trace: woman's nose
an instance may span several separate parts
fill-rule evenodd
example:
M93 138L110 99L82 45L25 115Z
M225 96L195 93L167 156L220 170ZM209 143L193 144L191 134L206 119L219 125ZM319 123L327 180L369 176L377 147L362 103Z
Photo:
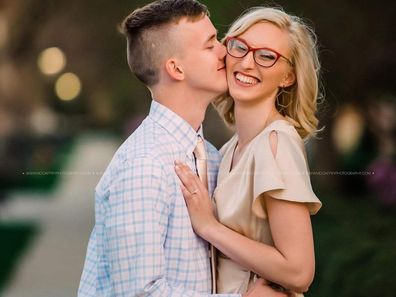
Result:
M251 51L247 53L246 56L242 57L241 60L241 66L247 69L251 69L255 66L255 62L253 52Z

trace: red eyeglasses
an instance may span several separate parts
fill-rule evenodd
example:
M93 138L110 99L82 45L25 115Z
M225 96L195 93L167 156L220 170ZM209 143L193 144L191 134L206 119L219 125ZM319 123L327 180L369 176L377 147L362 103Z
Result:
M281 54L272 49L266 48L254 48L249 46L246 41L240 38L234 37L227 37L226 40L226 45L227 53L231 56L237 58L244 58L251 50L253 53L253 57L255 62L259 65L266 68L270 68L281 58L285 59L292 67L294 65L291 61Z

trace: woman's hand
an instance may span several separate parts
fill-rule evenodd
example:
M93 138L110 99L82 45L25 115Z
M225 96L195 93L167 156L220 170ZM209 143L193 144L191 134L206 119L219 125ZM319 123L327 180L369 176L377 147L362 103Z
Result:
M244 297L254 297L258 296L273 297L294 297L295 295L294 293L286 292L281 292L276 290L271 287L269 282L259 277L246 293L241 296Z
M196 233L205 239L205 234L209 228L218 223L214 215L214 211L211 199L209 198L208 191L199 178L196 173L191 170L187 165L179 161L175 161L175 171L182 183L181 188L189 213L192 225Z

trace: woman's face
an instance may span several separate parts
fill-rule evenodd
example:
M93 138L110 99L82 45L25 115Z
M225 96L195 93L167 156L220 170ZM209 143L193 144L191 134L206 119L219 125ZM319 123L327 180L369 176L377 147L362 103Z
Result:
M248 52L247 55L241 58L236 58L227 53L226 60L227 78L230 95L237 101L245 101L264 100L270 97L274 99L280 86L288 86L293 84L295 77L291 65L287 62L286 58L291 60L289 37L287 32L268 22L263 22L254 24L245 32L237 37L245 41L248 46L252 48L266 48L271 49L285 57L280 57L273 66L266 68L259 65L255 62L252 51Z

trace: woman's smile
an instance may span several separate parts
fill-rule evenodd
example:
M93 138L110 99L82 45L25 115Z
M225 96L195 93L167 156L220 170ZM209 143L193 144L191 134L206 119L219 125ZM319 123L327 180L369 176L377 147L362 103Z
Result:
M236 71L234 74L235 80L237 84L245 87L248 86L253 86L259 83L260 81L259 79L253 76L242 73L243 72Z

